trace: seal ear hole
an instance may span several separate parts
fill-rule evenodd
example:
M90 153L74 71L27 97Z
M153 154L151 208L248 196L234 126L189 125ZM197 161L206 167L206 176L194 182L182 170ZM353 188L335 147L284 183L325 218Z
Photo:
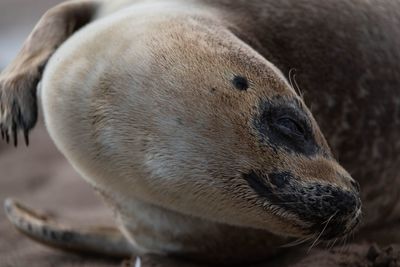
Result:
M232 80L232 84L233 84L235 88L241 91L244 91L248 89L249 85L248 81L245 77L236 75Z

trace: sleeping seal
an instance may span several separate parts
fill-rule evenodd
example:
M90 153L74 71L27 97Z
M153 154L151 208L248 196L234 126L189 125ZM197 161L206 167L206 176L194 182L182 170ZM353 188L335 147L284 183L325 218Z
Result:
M6 201L6 211L9 218L21 231L39 241L63 249L94 252L111 255L144 254L175 255L192 259L224 264L260 261L274 254L292 238L307 240L328 240L345 236L355 229L361 218L361 196L367 213L365 225L375 225L384 214L388 221L399 217L395 207L398 201L400 108L398 37L400 22L399 3L389 0L377 3L353 0L332 0L321 2L317 0L254 1L203 0L181 1L105 1L85 0L66 2L49 10L31 33L18 56L0 76L1 130L7 141L12 137L16 145L18 132L23 131L26 140L37 119L36 88L40 80L40 95L47 129L58 148L75 168L104 198L114 210L117 228L112 230L72 229L52 222L12 200ZM393 186L384 195L374 193L389 183ZM361 183L362 192L354 177Z

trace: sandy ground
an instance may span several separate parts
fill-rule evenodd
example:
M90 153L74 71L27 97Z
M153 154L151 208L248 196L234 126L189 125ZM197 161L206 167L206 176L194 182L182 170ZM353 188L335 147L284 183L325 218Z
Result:
M27 148L22 146L17 149L0 142L0 201L3 202L6 197L14 197L35 208L39 207L43 211L50 214L59 219L74 224L86 225L97 224L112 225L112 217L110 212L90 188L71 167L57 150L51 141L41 121L31 135L31 146ZM374 246L371 242L359 241L328 250L321 248L306 249L294 251L288 251L267 263L258 266L280 266L301 267L323 266L332 267L343 266L366 267L391 267L400 266L399 246ZM121 260L109 260L96 257L79 256L50 249L34 243L17 232L6 220L4 212L0 209L0 266L20 267L25 266L40 267L55 266L59 267L76 266L121 266ZM49 7L60 1L54 0L0 0L0 70L13 58L27 35L42 13ZM195 267L195 265L163 258L151 257L143 257L141 267L170 267L174 266ZM135 259L125 262L123 266L134 266Z

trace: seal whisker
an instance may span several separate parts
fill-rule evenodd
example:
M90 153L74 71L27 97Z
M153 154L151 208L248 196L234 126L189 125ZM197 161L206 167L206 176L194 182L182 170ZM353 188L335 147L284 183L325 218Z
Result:
M315 236L307 236L309 237L300 238L286 244L279 247L281 247L286 248L296 246L304 243L308 241L314 237Z
M293 84L292 79L293 72L297 71L296 70L295 68L291 68L289 71L288 78L290 86L294 89L295 89Z
M295 86L296 89L298 94L303 101L304 99L304 92L302 92L297 82L296 78L296 74L294 74L293 77L293 79Z
M329 223L337 213L339 211L336 211L326 222L325 226L324 227L320 233L316 238L314 242L313 242L308 250L308 254L314 246L323 234L327 227Z
M339 238L335 238L332 243L330 247L328 248L331 249L335 246L335 245L338 239Z

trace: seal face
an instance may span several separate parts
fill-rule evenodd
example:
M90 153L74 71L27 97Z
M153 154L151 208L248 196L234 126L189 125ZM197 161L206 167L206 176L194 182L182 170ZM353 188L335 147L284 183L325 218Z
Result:
M359 194L359 185L335 161L330 150L311 115L300 98L295 97L284 97L277 95L272 97L259 100L258 111L254 116L252 124L260 148L270 160L261 168L252 169L241 175L258 196L266 209L273 213L290 220L305 236L318 234L320 239L330 239L343 236L352 231L360 221L361 205Z

